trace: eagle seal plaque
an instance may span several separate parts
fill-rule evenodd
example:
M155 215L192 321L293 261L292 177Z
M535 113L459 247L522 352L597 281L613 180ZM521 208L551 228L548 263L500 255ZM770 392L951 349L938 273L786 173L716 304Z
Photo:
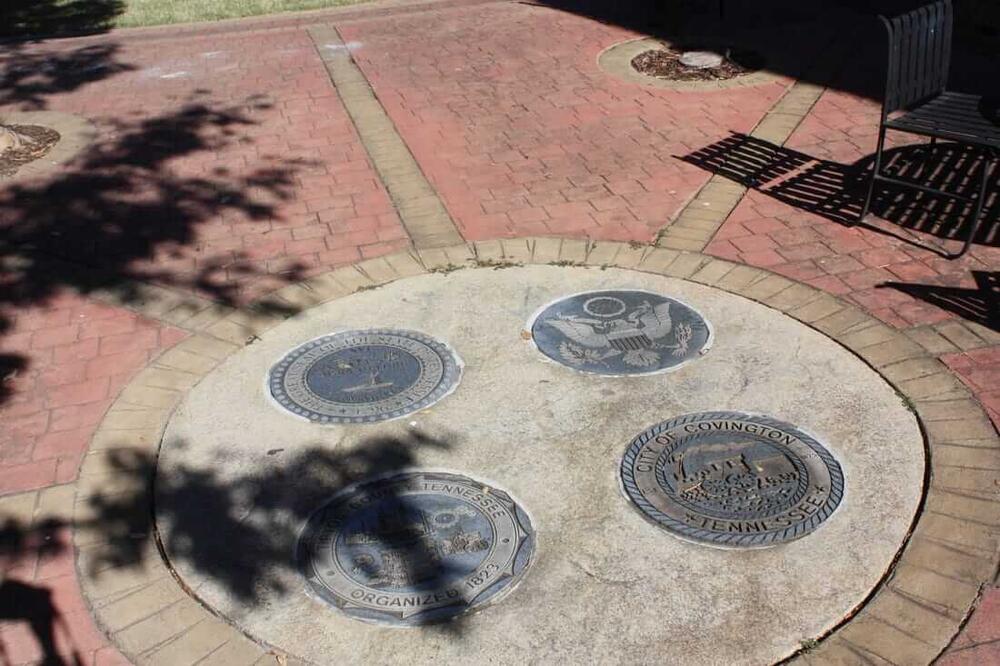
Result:
M310 517L300 537L297 552L298 565L313 592L351 618L399 626L414 626L447 619L480 607L510 591L522 577L531 560L534 547L534 531L528 516L507 493L460 475L430 472L410 472L366 482L338 493Z
M674 369L706 352L711 343L712 333L707 321L694 309L676 300L650 292L634 290L588 292L566 297L543 308L529 324L531 336L540 352L559 363L584 372L605 375L634 375L649 374Z
M318 423L366 423L396 418L430 406L456 387L461 376L461 363L452 350L443 343L418 332L386 329L344 331L312 340L292 350L270 370L268 381L270 393L278 404L294 414Z
M627 497L647 519L681 538L717 546L739 548L770 546L790 541L812 532L834 513L844 494L844 475L838 462L818 441L794 426L767 417L731 412L712 412L678 417L659 424L638 435L625 451L620 470L622 486Z

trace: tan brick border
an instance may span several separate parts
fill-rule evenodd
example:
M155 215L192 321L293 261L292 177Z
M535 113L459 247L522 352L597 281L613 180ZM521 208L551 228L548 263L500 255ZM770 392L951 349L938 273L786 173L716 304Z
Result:
M25 111L0 114L0 118L5 124L38 125L48 127L60 133L60 139L50 151L41 158L23 165L13 176L0 179L0 185L5 185L10 183L46 175L75 157L96 138L97 130L91 122L81 116L55 111Z
M803 663L893 663L907 666L930 663L954 637L984 584L992 580L997 570L1000 517L1000 439L985 413L965 386L921 344L832 295L760 269L698 254L624 243L540 238L492 241L400 252L333 271L278 291L267 300L305 309L365 288L432 271L508 263L613 266L689 280L740 295L776 309L829 336L863 359L891 384L917 416L925 434L928 454L927 494L908 539L884 579L861 608L817 644L788 660ZM99 530L81 528L76 531L77 565L83 591L99 624L124 653L140 664L172 663L227 664L275 663L272 651L253 642L198 603L172 575L153 537L135 545L147 554L140 565L107 566L95 574L87 564L109 541ZM248 340L281 322L282 316L221 309L197 315L197 331L148 365L120 394L94 436L75 487L74 519L80 526L95 518L86 500L96 492L124 491L111 458L135 453L154 456L171 411L187 391ZM151 478L140 490L146 500L133 507L138 521L151 520Z
M677 250L702 251L707 245L747 192L747 187L715 173L707 183L658 236L656 242L657 246ZM771 108L751 132L751 137L770 142L780 146L784 144L819 99L825 89L817 85L797 80Z
M645 51L663 48L665 40L646 38L637 38L618 43L603 50L598 56L598 66L606 72L627 82L650 87L682 91L696 91L705 92L759 85L779 80L782 77L764 70L756 71L729 79L714 81L676 81L659 78L640 73L631 64L634 58Z
M337 92L347 111L373 164L388 192L403 225L416 248L436 247L453 245L463 240L444 204L429 182L384 109L364 75L355 63L336 28L331 26L309 27L308 32Z

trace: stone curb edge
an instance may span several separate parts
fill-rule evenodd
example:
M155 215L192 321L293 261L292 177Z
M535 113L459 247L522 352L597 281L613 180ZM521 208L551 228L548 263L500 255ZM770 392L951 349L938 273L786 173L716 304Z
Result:
M977 401L947 367L909 337L834 296L761 269L698 254L637 244L546 238L530 238L472 243L391 254L349 266L282 288L249 310L212 310L203 315L200 330L156 358L123 389L92 438L75 485L74 507L76 563L83 593L99 625L121 651L138 664L275 664L276 655L210 612L182 588L162 556L154 535L130 545L143 556L138 563L94 565L110 545L131 535L109 536L90 526L99 516L92 499L110 494L134 491L142 501L133 504L135 525L152 522L152 469L144 470L149 478L122 475L130 461L154 458L167 421L184 394L227 357L295 312L405 277L464 268L540 264L627 268L687 280L729 291L776 309L827 335L863 359L886 379L914 412L925 435L929 464L924 504L893 566L866 602L819 642L809 641L785 662L930 664L957 633L983 585L992 580L998 565L997 533L1000 526L1000 437Z
M327 71L333 88L351 119L361 143L387 191L404 229L416 248L451 246L462 242L462 238L443 202L428 180L379 100L369 82L356 63L336 28L331 26L313 26L307 31L319 57Z

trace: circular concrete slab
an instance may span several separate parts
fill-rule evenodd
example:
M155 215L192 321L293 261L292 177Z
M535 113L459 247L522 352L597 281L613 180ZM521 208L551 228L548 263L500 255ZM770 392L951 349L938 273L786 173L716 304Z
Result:
M478 269L415 277L324 304L286 322L230 358L188 393L166 430L157 475L156 519L165 550L180 579L208 606L256 638L315 663L567 662L663 663L666 646L688 664L765 664L775 662L836 625L877 586L904 540L920 500L924 466L923 442L915 419L889 385L860 360L824 336L773 310L716 289L642 273L617 269L526 267L501 270ZM396 473L410 468L445 469L511 492L536 529L535 559L515 591L481 611L448 623L403 629L360 623L317 599L295 565L295 545L311 514L340 489L375 475ZM843 468L847 491L837 511L809 536L767 549L726 550L685 542L649 525L620 492L618 476L621 453L638 432L677 415L719 410L764 414L798 426L824 443ZM272 407L259 379L290 347L330 332L332 322L345 329L389 326L419 331L448 342L466 362L462 383L448 399L399 421L322 427L288 418ZM570 372L538 354L522 327L534 311L570 293L606 289L637 289L667 295L696 307L716 329L712 352L675 372L635 377L603 377Z

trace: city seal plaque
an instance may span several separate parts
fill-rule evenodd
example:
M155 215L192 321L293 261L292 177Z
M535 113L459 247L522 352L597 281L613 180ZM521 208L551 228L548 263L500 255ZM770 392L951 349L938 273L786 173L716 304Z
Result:
M510 591L526 571L534 550L534 531L527 515L507 493L460 475L428 472L410 472L366 482L338 493L310 517L300 537L297 552L298 566L313 592L351 618L398 626L414 626L444 620L476 609Z
M844 476L839 464L817 440L793 426L767 417L730 412L712 412L678 417L659 424L636 436L626 450L620 467L621 483L627 497L647 519L682 538L711 545L736 548L764 547L791 541L812 532L834 512L844 495Z
M456 387L461 376L461 362L452 350L443 343L418 332L384 329L372 329L341 332L315 339L292 350L270 370L268 381L271 395L278 404L288 411L317 423L364 423L392 419L420 410L436 402Z
M528 329L538 350L559 363L584 372L605 375L636 375L656 373L676 368L707 351L712 341L711 328L703 317L692 308L676 300L650 292L633 290L587 292L563 298L543 308L529 324Z

